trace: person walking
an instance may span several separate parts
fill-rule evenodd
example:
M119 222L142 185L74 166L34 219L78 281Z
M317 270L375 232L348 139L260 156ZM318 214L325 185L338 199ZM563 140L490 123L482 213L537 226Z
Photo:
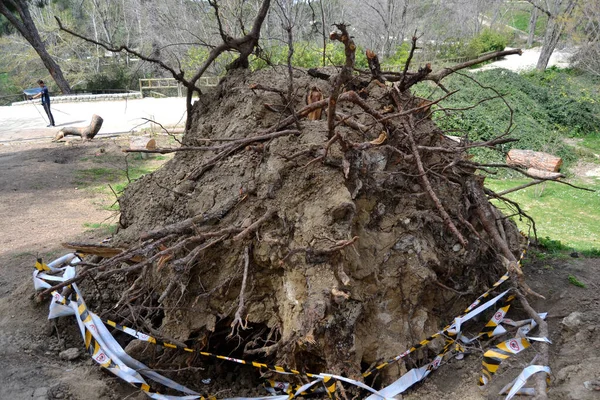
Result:
M55 122L53 116L50 109L50 99L48 89L42 80L38 80L38 83L41 89L39 93L33 96L32 99L41 98L42 105L48 117L49 121L49 125L46 127L55 127Z

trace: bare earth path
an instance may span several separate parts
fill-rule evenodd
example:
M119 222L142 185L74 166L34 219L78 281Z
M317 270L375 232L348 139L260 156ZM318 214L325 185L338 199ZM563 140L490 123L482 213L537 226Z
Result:
M32 265L38 255L46 261L67 252L59 246L61 242L74 240L97 242L107 233L98 230L90 231L83 224L100 223L111 217L112 213L101 208L98 197L86 190L79 189L75 183L76 168L83 168L87 162L80 160L97 155L101 141L77 146L68 146L46 142L8 143L0 147L0 226L0 327L0 361L4 367L0 369L0 399L11 399L80 398L110 398L108 382L99 380L101 373L92 365L61 361L57 353L69 347L82 347L73 337L73 321L58 321L59 336L54 330L54 323L47 322L47 304L39 305L33 302L31 280ZM112 143L111 151L120 151Z
M34 303L31 279L32 268L37 256L50 260L67 252L60 244L69 241L97 242L107 236L107 231L100 229L90 230L86 225L117 222L115 213L104 209L115 199L80 187L81 181L78 170L102 167L123 156L120 146L127 145L126 134L141 124L147 128L151 125L142 118L153 119L168 127L178 125L185 112L184 100L176 98L163 100L151 99L94 103L60 103L53 107L58 126L54 129L45 128L46 123L33 104L0 108L0 365L0 399L110 399L120 399L132 391L125 385L113 385L117 379L102 373L86 356L75 362L60 360L59 353L69 347L82 348L81 338L77 337L76 326L70 318L54 322L47 321L47 305ZM87 143L72 140L72 145L50 142L60 125L85 126L94 113L103 116L105 122L97 140Z

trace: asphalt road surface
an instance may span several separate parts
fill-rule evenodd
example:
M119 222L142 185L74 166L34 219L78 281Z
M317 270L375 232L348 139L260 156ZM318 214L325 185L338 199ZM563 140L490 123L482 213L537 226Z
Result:
M48 121L45 113L41 105L32 102L22 105L0 107L0 143L27 140L47 140L53 138L60 128L66 126L77 127L88 126L94 113L105 119L98 136L130 133L139 130L152 127L153 131L161 131L158 123L168 128L184 125L186 115L185 98L145 98L141 99L108 101L94 101L51 104L51 109L57 126L48 128Z

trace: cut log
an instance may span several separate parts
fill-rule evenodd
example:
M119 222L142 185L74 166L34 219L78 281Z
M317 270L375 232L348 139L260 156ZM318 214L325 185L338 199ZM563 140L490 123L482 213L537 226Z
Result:
M566 175L564 175L558 172L553 172L542 170L541 170L534 168L528 168L526 172L530 176L535 178L546 179L557 179L562 178Z
M562 165L562 158L546 153L527 150L511 149L508 154L506 161L508 165L526 168L533 168L540 170L555 172L559 171Z
M118 255L124 252L126 250L121 248L100 244L81 243L73 242L69 242L65 243L62 243L62 246L75 252L80 255L93 255L98 256L104 258L110 258ZM145 259L141 256L137 255L133 255L126 261L135 262L140 262Z
M93 139L100 129L103 123L103 119L97 115L93 115L90 125L86 127L65 127L59 130L55 136L54 141L57 141L69 135L77 136L81 137L83 141L89 140Z
M157 148L155 139L143 136L134 136L130 138L130 150L155 150Z

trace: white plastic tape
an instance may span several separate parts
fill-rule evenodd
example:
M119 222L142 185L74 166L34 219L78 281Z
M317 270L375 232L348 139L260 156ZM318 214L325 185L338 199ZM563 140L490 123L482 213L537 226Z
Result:
M471 311L464 316L455 318L451 328L447 332L454 334L458 334L461 330L461 324L473 318L493 305L497 302L509 292L509 290L506 290L492 299L480 306Z
M515 380L501 390L499 394L504 394L508 391L508 395L507 394L506 400L512 399L516 394L521 394L535 395L535 390L531 388L526 388L522 389L525 384L530 377L536 373L543 372L549 375L551 374L550 368L546 366L533 365L525 368ZM510 387L510 392L508 390Z

